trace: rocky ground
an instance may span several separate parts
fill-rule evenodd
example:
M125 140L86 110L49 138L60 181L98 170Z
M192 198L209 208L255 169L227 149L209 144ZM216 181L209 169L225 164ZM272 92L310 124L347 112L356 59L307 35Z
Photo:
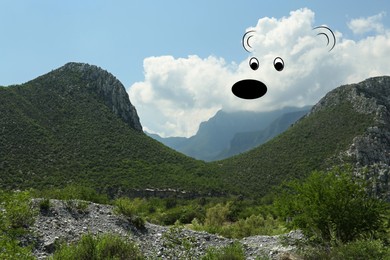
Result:
M51 255L55 249L56 242L64 241L69 242L77 241L82 234L89 233L96 234L111 233L118 234L131 240L138 244L144 255L149 259L186 259L190 256L194 259L199 259L206 251L208 247L224 247L237 241L243 245L247 259L255 259L260 256L264 258L275 259L296 259L294 256L294 246L284 246L281 242L281 236L257 236L249 237L239 240L228 239L215 235L204 232L199 232L180 228L174 229L167 227L146 223L145 229L139 230L129 223L125 217L113 214L113 207L109 205L104 205L87 202L80 202L84 204L78 207L79 201L71 203L57 200L50 200L50 208L45 211L41 211L37 218L35 223L31 230L36 241L36 247L33 254L39 259L44 259ZM285 236L293 240L299 240L304 238L300 232L291 232ZM183 247L183 241L187 241L187 246L190 250L185 251ZM35 200L37 206L39 200Z

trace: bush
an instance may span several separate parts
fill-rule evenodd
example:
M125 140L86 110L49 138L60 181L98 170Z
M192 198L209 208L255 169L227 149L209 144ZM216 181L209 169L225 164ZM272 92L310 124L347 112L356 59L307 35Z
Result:
M26 228L30 226L34 223L37 211L33 210L32 202L30 194L26 191L22 192L18 191L19 192L13 192L8 194L4 193L2 194L0 208L3 207L4 209L3 214L2 212L4 228L18 229L22 229Z
M89 202L80 200L70 199L71 200L66 200L65 203L66 208L70 213L77 214L87 214L88 212L88 208Z
M133 217L129 219L130 223L132 223L136 228L141 230L145 229L145 224L146 222L144 218L140 216L133 216Z
M221 226L227 221L227 217L229 212L229 205L225 205L225 206L221 204L218 204L213 207L209 208L206 213L205 224L207 226L216 227Z
M165 201L165 207L166 209L170 209L176 207L177 205L177 200L174 198L167 198Z
M39 207L41 212L47 212L50 208L51 204L50 203L50 199L46 198L42 199L39 203Z
M196 241L195 237L183 235L183 231L184 227L177 221L171 228L163 234L164 244L168 250L173 256L173 259L195 259L193 249L196 245Z
M365 191L365 185L361 182L352 179L352 173L335 169L327 173L323 172L313 172L304 182L293 181L285 185L282 195L277 198L275 204L281 217L289 220L288 226L294 228L300 228L306 236L310 237L319 238L326 243L335 240L345 243L363 237L369 237L375 235L384 230L384 224L383 217L386 212L386 203L374 198L369 197Z
M118 236L112 235L106 235L98 242L97 247L98 254L101 259L111 259L116 258L123 259L142 259L141 253L135 244L127 242Z
M210 247L202 258L202 260L243 260L245 259L245 255L244 251L242 247L239 243L236 242L231 245L221 248Z
M135 214L136 208L132 201L128 198L119 198L115 200L114 205L114 213L119 214L121 214L127 217L131 217Z
M114 213L124 215L128 220L131 223L137 228L140 229L144 229L145 227L145 220L142 216L138 216L134 214L142 207L142 200L140 199L131 200L128 198L120 198L114 201Z
M144 259L143 255L140 252L139 248L133 243L125 240L117 235L107 234L98 237L94 237L90 234L82 236L79 242L76 244L69 245L63 244L58 251L55 252L52 259L57 260L71 260L78 259L83 260L118 259L124 259L128 260L137 259Z
M166 209L161 213L157 216L157 220L158 220L160 224L167 225L173 225L176 221L180 221L180 223L185 224L189 224L195 218L204 218L204 209L198 206L189 204L190 205L180 205L173 208L167 209Z
M3 234L0 234L0 259L8 259L17 260L21 259L28 260L32 260L37 259L32 255L31 251L31 247L21 247L19 241L15 239L13 239L7 235Z
M351 260L384 259L390 259L390 251L388 247L384 246L382 242L378 240L359 240L342 245L336 247L332 249L331 255L331 259L340 260Z
M36 211L33 211L31 197L29 192L4 192L0 190L0 259L34 259L31 253L31 247L21 246L19 241L20 237L28 232L27 228L33 224L35 220Z
M314 260L318 259L331 260L371 260L386 259L390 259L390 249L386 246L379 240L356 240L356 241L338 245L328 249L321 247L305 249L302 254L304 258L309 260L313 259Z
M236 222L229 225L224 226L220 232L220 235L231 238L242 238L250 236L259 235L276 235L285 233L286 229L281 225L280 221L269 216L265 218L261 215L253 215L245 219L240 219Z
M241 238L256 235L278 235L286 232L286 229L279 219L275 218L269 214L265 215L259 214L255 215L253 214L245 218L238 218L238 220L234 222L230 222L229 216L231 212L230 207L232 203L229 202L224 205L222 204L217 204L207 210L206 216L204 223L196 217L191 221L192 229L199 231L206 231L210 233L218 234L225 237L232 238Z

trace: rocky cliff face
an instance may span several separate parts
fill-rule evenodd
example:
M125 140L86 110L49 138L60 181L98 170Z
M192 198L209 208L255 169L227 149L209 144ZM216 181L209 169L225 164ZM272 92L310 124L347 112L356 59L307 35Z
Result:
M128 95L122 83L111 74L97 66L81 63L69 63L58 69L59 71L81 73L82 79L89 83L85 86L97 93L108 107L125 122L131 127L138 131L142 131L142 127L139 120L136 109L131 103Z
M346 99L352 103L356 112L372 115L374 119L374 123L371 127L367 128L363 135L355 137L350 147L339 155L339 159L343 162L352 162L355 168L357 174L362 175L372 184L372 193L389 201L390 201L390 76L383 76L368 79L360 83L342 86L330 92L314 107L310 113L314 113L325 107L333 106Z

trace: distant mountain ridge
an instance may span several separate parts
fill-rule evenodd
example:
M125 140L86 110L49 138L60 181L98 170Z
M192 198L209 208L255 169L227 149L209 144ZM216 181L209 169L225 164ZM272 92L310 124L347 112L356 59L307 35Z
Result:
M273 138L279 134L283 132L294 123L301 118L310 111L309 107L303 107L301 111L289 112L284 114L278 117L273 121L265 128L261 130L249 132L243 132L235 134L231 141L228 149L215 158L219 160L227 158L250 150L264 143Z
M248 111L226 112L221 110L217 112L215 116L206 121L201 123L199 129L195 135L189 138L181 137L175 137L163 138L157 135L147 133L148 135L175 150L194 158L207 161L211 161L225 158L250 149L265 142L265 141L282 132L292 123L299 118L293 117L286 121L282 121L278 125L279 129L269 129L267 137L263 138L257 138L257 141L247 142L244 149L236 149L234 144L230 144L237 134L245 135L264 130L270 126L276 120L283 115L294 112L298 112L303 115L308 112L311 106L301 108L297 107L286 107L278 110L266 112L254 112ZM276 123L273 125L276 127Z

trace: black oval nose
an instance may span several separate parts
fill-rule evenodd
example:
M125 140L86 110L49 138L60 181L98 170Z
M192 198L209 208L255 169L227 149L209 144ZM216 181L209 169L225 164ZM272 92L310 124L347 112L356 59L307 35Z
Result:
M245 99L254 99L259 98L266 94L267 90L267 88L265 84L260 81L255 80L251 79L246 79L237 82L232 86L232 90L233 94L240 98Z

